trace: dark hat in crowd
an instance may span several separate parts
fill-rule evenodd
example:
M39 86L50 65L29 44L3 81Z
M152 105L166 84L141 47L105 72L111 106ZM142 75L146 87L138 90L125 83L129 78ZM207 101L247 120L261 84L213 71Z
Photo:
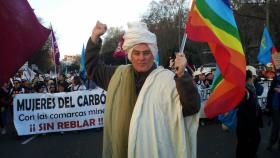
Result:
M66 75L64 73L60 73L59 75L65 78L66 78Z
M21 78L15 77L14 79L13 77L13 82L21 82Z

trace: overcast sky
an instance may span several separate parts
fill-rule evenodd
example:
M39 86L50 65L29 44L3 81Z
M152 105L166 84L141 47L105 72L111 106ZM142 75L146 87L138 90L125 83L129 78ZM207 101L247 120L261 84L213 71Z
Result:
M56 35L58 40L58 44L61 55L61 59L63 59L65 55L73 55L81 53L83 42L86 46L86 43L97 20L107 24L108 27L117 27L121 26L125 29L127 22L132 21L139 21L141 16L146 13L149 5L152 0L28 0L29 3L34 10L36 15L43 19L43 26L48 27L51 23Z

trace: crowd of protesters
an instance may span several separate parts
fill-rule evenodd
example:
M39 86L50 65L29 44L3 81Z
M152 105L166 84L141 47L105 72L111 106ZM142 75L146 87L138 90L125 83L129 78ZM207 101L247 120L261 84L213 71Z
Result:
M96 86L94 82L90 80L82 80L79 75L72 72L66 75L64 74L60 74L55 78L51 78L49 75L37 74L32 81L22 78L22 71L18 71L10 81L5 83L1 86L0 93L0 134L4 135L11 131L7 130L7 127L12 120L13 107L12 102L15 95L23 93L52 93L67 92L90 89L94 89ZM251 66L247 66L247 69L251 71L248 79L255 78L252 80L254 92L247 91L258 96L262 95L263 91L262 82L267 81L271 83L268 88L269 90L267 96L267 106L262 112L270 115L271 117L272 123L270 135L266 149L271 150L275 143L280 151L280 141L279 136L280 126L279 122L280 110L280 92L279 88L280 82L280 71L275 71L271 65L267 65L266 67L258 66L255 68ZM193 72L193 79L199 90L208 89L210 88L213 81L215 71L215 67L202 67ZM247 136L251 136L246 139L256 140L247 145L254 146L252 154L256 154L261 137L259 129L262 125L262 121L256 118L260 116L250 116L251 120L248 125L256 124L257 126L253 129L256 133L255 138L251 131ZM242 145L246 145L244 132L243 129L240 133L240 127L238 127L237 132L238 133L237 137L240 147L237 146L237 154L244 153L244 151L238 151L239 149L243 149ZM242 104L236 109L240 108L237 117L248 116L244 115L247 111L244 112L244 104L247 104L245 99ZM257 102L254 106L258 107ZM248 128L250 126L244 125ZM248 70L246 75L248 76ZM240 109L243 109L242 113ZM253 124L252 121L256 121ZM245 122L241 122L240 125ZM247 147L245 151L248 151ZM254 117L257 119L252 119Z
M267 114L268 118L272 120L272 125L270 130L270 134L267 146L267 150L271 150L276 143L279 151L280 149L280 94L280 70L275 70L272 64L269 64L265 66L259 65L255 67L251 66L246 66L246 94L240 104L236 108L236 114L235 116L236 122L234 131L236 131L237 140L236 157L256 157L259 145L261 138L260 128L264 127L263 120L263 114ZM211 85L213 81L214 75L215 67L201 67L193 73L194 81L200 91L207 89L211 89ZM263 107L259 104L258 97L262 96L264 92L268 94L265 94L267 102L265 107ZM267 86L268 92L264 90L264 82L268 82ZM202 118L201 122L202 126L204 121ZM222 126L225 128L229 129L230 128Z
M68 92L84 90L89 89L94 89L96 85L94 82L86 80L82 80L80 76L74 72L70 72L70 73L66 75L62 73L56 78L51 78L49 74L37 74L32 80L28 80L23 77L23 72L24 71L20 70L7 82L2 85L0 91L0 129L0 134L4 135L8 132L7 127L12 122L13 112L13 99L17 94L28 93L53 93Z

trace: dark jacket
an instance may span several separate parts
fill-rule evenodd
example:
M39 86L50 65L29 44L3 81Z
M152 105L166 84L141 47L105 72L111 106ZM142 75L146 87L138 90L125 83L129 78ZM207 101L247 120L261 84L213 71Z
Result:
M1 86L0 91L0 107L5 107L6 109L9 105L10 107L10 105L12 101L12 97L10 93L10 90L8 89L3 89Z
M257 97L256 95L251 89L247 88L246 87L247 91L243 99L237 108L237 129L241 129L246 130L246 129L250 130L254 130L259 128L263 126L261 110L257 103L256 97Z
M277 78L274 78L274 79L271 84L271 85L267 94L267 104L266 108L270 111L271 111L273 110L272 105L273 101L273 97L276 92L275 93L274 88L280 85L280 80L277 80ZM278 96L278 101L280 104L280 93ZM279 110L280 112L280 107Z
M97 85L106 90L107 90L110 80L114 73L117 67L118 66L110 66L105 64L99 57L99 53L101 48L102 41L100 38L97 42L97 44L93 43L89 38L87 45L85 53L85 63L88 77L94 81ZM192 81L192 79L188 73L186 73L181 77L179 78L175 77L176 87L179 94L181 103L183 107L183 114L184 116L188 116L194 114L198 112L200 107L200 101L199 94L197 89L194 85ZM136 88L138 92L139 92L145 80L149 73L139 73L135 72L135 78Z

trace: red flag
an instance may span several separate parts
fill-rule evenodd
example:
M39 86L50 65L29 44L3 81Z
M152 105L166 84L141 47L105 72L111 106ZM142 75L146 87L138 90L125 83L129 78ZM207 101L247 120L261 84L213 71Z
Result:
M113 54L113 57L118 58L122 58L126 56L127 54L123 49L124 38L123 37L124 34L121 34L119 39L117 47Z
M273 46L271 52L272 57L273 55L277 54L277 50L275 46ZM275 64L275 60L274 62L273 57L271 61L274 66Z
M1 85L5 82L28 60L34 53L40 49L48 38L50 31L41 25L38 21L32 9L26 0L0 0L0 28L1 32L0 39L0 83Z

